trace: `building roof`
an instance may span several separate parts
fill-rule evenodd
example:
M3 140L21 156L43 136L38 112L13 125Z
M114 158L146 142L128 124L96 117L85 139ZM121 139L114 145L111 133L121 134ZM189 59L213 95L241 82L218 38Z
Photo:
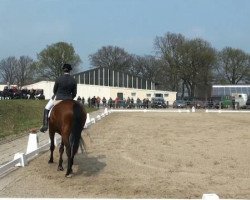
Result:
M155 89L155 83L149 80L143 78L139 76L135 76L128 73L121 72L102 67L100 68L95 68L84 71L73 75L79 84L99 85L102 86L123 87L127 88L148 89Z

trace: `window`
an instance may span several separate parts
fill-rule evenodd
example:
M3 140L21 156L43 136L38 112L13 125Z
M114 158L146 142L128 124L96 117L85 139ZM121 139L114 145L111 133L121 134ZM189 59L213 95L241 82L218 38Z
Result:
M148 80L147 83L147 89L150 90L151 90L151 81Z
M132 76L129 75L128 78L128 87L131 88L132 88Z
M248 92L247 93L249 96L250 94L250 87L249 87L247 88L246 88Z
M133 83L132 87L135 88L136 88L136 77L132 76Z
M109 70L109 86L113 86L113 79L114 81L113 76L113 70Z
M94 85L94 71L90 71L89 74L90 72L90 85Z
M244 87L242 89L242 93L247 94L248 94L247 89L248 88Z
M100 68L99 71L100 75L99 73L100 81L100 85L103 85L103 80L104 82L103 77L103 72L104 68Z
M242 93L242 88L240 87L236 87L237 94L238 93Z
M124 87L124 73L119 72L119 87Z
M89 72L86 72L85 75L85 84L90 84L89 79Z
M218 95L220 96L224 96L225 94L225 88L224 87L220 87L219 89L218 87Z
M136 96L136 93L133 92L132 94L131 92L131 96L134 97Z
M128 87L128 81L127 83L128 75L126 74L124 74L124 87Z
M99 85L99 75L98 77L99 70L97 69L95 70L94 71L94 77L95 75L94 82L95 80L94 85Z
M225 95L231 95L230 88L226 87L225 88Z
M142 79L142 89L146 89L146 80L144 79Z
M138 89L141 89L142 87L142 79L140 78L138 78Z
M235 87L231 87L231 93L237 93L236 88Z
M218 96L218 88L214 87L212 89L212 96Z
M119 76L118 78L118 72L114 71L114 86L117 87L118 85L118 80Z
M104 84L105 86L109 86L109 70L104 68L103 71L104 69L104 77L105 75Z

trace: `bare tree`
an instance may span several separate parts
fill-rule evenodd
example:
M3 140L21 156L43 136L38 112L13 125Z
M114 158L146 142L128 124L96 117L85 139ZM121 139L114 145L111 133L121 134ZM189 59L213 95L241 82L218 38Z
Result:
M155 78L157 70L159 66L159 62L154 56L150 55L142 56L138 56L134 55L133 58L133 62L130 67L130 73L136 76L140 76L148 80L155 82Z
M7 84L16 84L16 71L18 64L18 62L16 58L14 57L8 57L8 58L1 60L0 65L0 73L2 77L3 82Z
M17 83L18 86L21 87L24 85L32 83L34 79L35 73L35 65L34 60L27 56L21 56L18 61L18 64L16 68L15 75L15 76Z
M235 49L230 47L226 47L219 52L218 57L218 67L217 65L218 74L221 80L225 80L226 83L233 84L237 84L240 82L244 82L246 78L247 79L250 69L250 64L249 59L250 61L250 56L241 50L239 49Z
M197 39L189 40L180 34L167 33L164 37L156 37L154 45L155 45L156 52L161 62L159 73L158 77L162 84L165 85L165 89L169 89L175 91L181 91L181 97L183 97L186 92L190 98L194 98L196 96L195 92L199 85L206 85L206 90L202 90L208 92L207 88L210 87L212 67L215 61L215 52L209 43L201 39ZM203 96L207 96L204 93Z
M182 58L181 56L180 72L179 74L188 92L188 94L191 99L198 96L197 94L198 88L199 85L202 89L200 90L204 92L201 96L205 98L208 96L209 88L211 87L212 75L212 70L214 66L216 59L216 53L215 51L208 42L202 39L196 38L198 39L188 40L183 44L181 52Z
M105 46L100 49L95 53L90 55L89 57L91 65L94 67L103 67L108 68L112 70L115 70L123 72L128 72L131 64L132 62L132 56L125 51L125 50L119 47L113 46Z
M169 33L169 32L162 37L156 37L155 41L154 42L154 47L156 50L156 54L159 58L161 60L160 71L158 76L161 83L165 89L173 90L174 91L178 91L182 80L179 76L180 66L180 61L181 63L180 56L181 58L180 51L180 50L182 46L186 39L183 35L179 34Z

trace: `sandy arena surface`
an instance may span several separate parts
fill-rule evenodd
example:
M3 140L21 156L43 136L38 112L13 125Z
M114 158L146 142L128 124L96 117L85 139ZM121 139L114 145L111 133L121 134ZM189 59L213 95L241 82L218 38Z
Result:
M250 198L250 113L207 113L203 112L192 113L113 113L90 127L87 131L91 137L85 137L88 153L87 155L77 154L73 168L75 175L71 178L64 178L65 172L57 172L58 156L58 147L55 151L55 164L48 164L49 152L45 152L29 163L27 167L19 169L0 179L0 197L26 197L51 198L55 197L74 198L201 198L203 193L215 193L221 198Z

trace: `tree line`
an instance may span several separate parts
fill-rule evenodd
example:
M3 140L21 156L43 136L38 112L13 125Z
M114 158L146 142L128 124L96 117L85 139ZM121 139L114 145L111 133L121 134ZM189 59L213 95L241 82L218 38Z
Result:
M148 55L140 56L129 53L120 47L114 46L103 46L95 53L89 55L90 64L92 68L97 68L104 67L109 69L127 73L144 78L156 83L157 89L165 90L176 91L180 94L180 99L186 95L189 99L198 98L202 98L206 99L210 96L212 84L248 84L250 80L250 55L242 50L230 47L226 47L219 51L212 47L209 42L201 38L189 39L181 34L171 33L169 32L162 36L157 36L154 40L153 46L155 51L155 55ZM15 84L19 87L41 80L53 80L62 74L61 66L65 63L72 63L75 73L82 62L79 55L75 51L73 45L63 42L60 42L49 45L37 55L37 60L33 60L28 56L21 56L20 58L10 57L0 60L0 77L3 83Z

